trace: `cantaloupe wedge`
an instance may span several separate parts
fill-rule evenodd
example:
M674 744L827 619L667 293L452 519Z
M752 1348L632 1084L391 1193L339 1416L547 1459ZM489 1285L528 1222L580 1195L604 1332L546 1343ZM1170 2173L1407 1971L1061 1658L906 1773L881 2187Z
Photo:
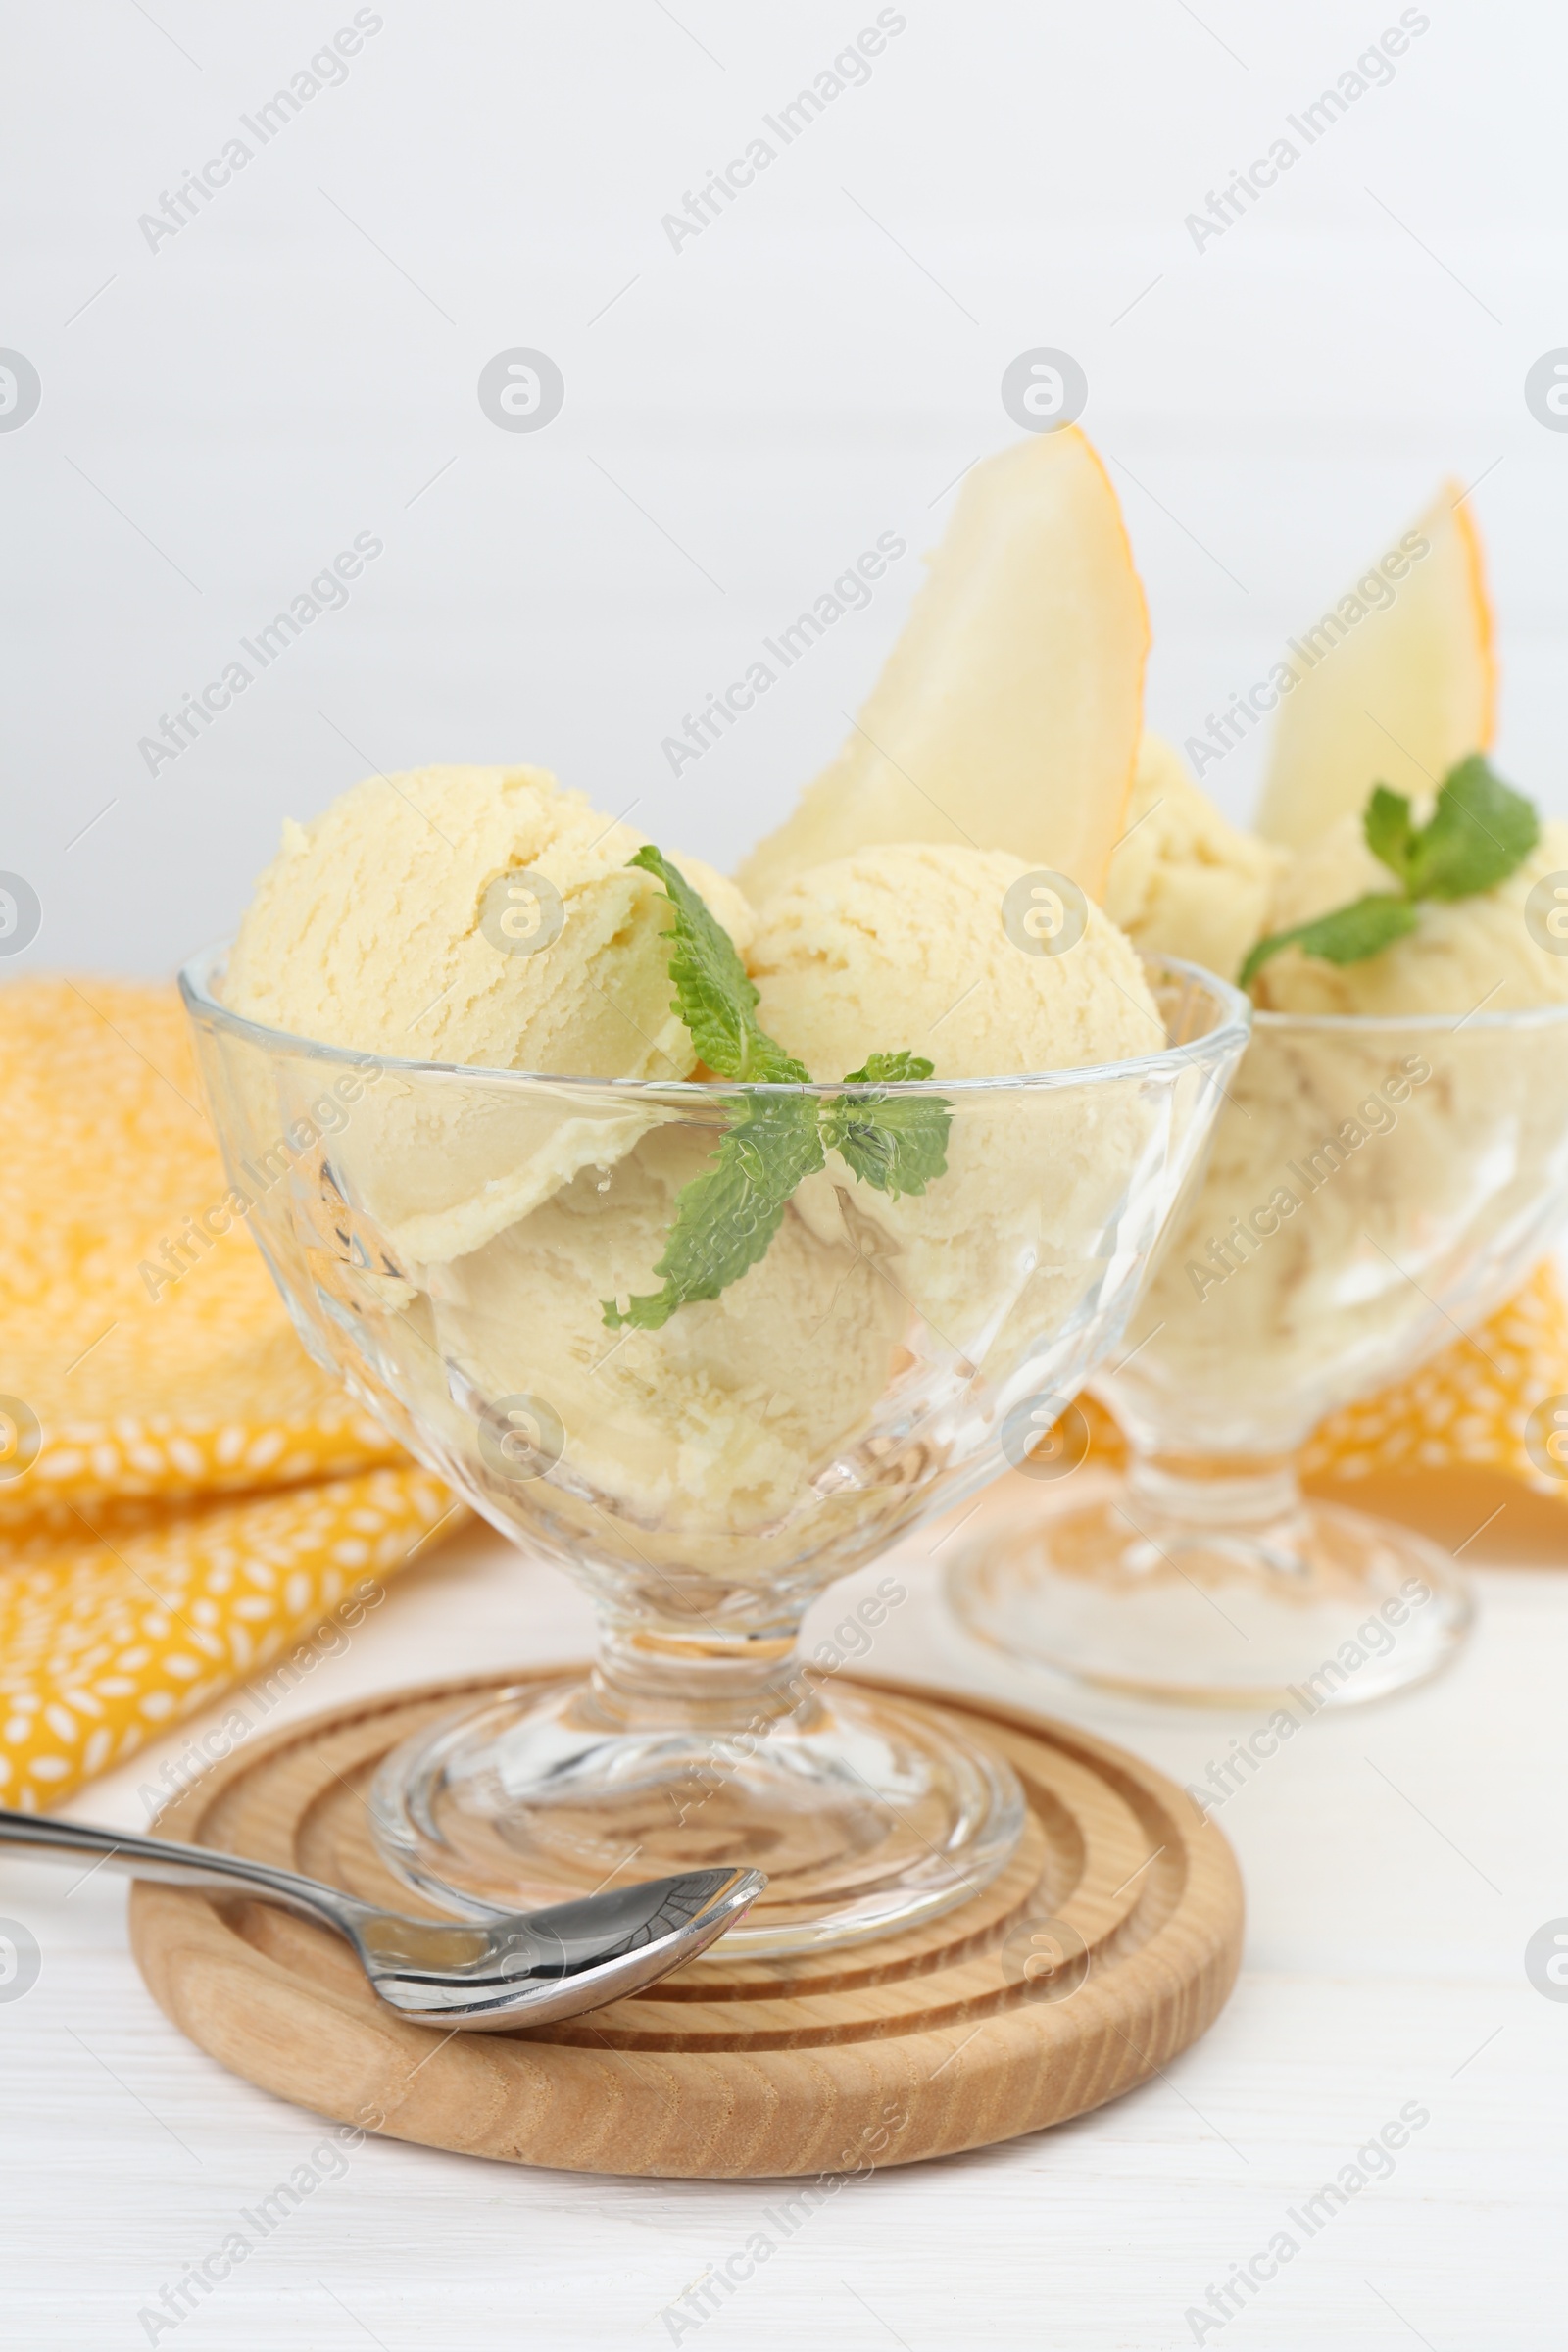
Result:
M755 851L739 876L754 901L807 867L878 842L927 841L1010 850L1035 864L1066 873L1098 899L1111 848L1121 833L1139 743L1148 619L1115 491L1083 432L1067 426L1007 449L971 469L904 631L843 750L804 794L790 819Z
M1492 620L1479 539L1458 484L1448 480L1403 539L1380 558L1348 595L1291 642L1286 655L1298 682L1281 698L1257 829L1267 838L1298 849L1315 840L1347 810L1360 810L1378 780L1411 797L1431 793L1456 761L1490 746L1494 726L1495 676ZM1379 609L1371 600L1393 594Z

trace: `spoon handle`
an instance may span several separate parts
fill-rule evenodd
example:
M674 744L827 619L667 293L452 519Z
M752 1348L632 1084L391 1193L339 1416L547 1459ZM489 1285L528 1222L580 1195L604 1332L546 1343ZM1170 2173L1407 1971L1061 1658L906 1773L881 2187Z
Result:
M0 1845L25 1849L41 1858L91 1859L108 1868L163 1883L246 1888L346 1934L349 1899L322 1885L251 1858L60 1818L0 1808Z

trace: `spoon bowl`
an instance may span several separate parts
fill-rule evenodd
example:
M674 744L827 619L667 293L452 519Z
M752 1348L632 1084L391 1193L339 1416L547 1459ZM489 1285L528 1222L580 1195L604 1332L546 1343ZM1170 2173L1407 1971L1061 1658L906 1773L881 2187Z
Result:
M330 1928L351 1945L378 1998L407 2020L455 2030L496 2031L542 2024L606 2005L656 1983L704 1951L743 1913L768 1882L759 1870L718 1865L612 1888L548 1908L476 1920L450 1921L400 1914L363 1901L338 1889L245 1856L0 1808L0 1844L64 1859L86 1859L139 1878L248 1893Z

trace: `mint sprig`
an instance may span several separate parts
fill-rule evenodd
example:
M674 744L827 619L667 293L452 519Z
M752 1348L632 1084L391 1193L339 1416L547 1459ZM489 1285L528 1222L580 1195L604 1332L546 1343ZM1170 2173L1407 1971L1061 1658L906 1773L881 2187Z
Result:
M1238 983L1246 989L1261 965L1290 945L1341 965L1368 958L1416 928L1421 901L1453 901L1480 894L1504 881L1531 853L1539 840L1539 819L1533 804L1498 778L1481 754L1459 762L1444 780L1427 825L1415 826L1409 800L1380 782L1374 788L1362 815L1363 836L1370 851L1400 884L1398 893L1368 893L1346 906L1258 941L1243 963Z
M645 844L627 863L651 874L662 886L675 911L669 971L676 993L671 1007L689 1031L701 1062L720 1075L755 1082L807 1083L810 1073L761 1029L755 1016L760 998L729 936L697 891L654 844Z
M944 1171L951 1110L939 1098L889 1096L886 1088L931 1077L934 1064L907 1052L873 1055L844 1082L849 1092L822 1108L809 1093L750 1094L729 1100L730 1127L717 1144L710 1168L681 1189L663 1250L653 1270L663 1286L658 1293L630 1296L623 1311L614 1300L601 1302L607 1328L659 1329L687 1302L713 1298L764 1256L798 1184L824 1166L826 1148L838 1151L857 1177L895 1198L919 1192ZM679 871L654 845L645 845L629 862L657 878L674 909L669 973L676 992L672 1004L706 1067L740 1082L806 1087L810 1073L760 1027L756 1017L759 996L727 933Z
M660 1293L630 1296L624 1313L613 1300L603 1302L604 1322L608 1328L659 1329L685 1303L712 1298L764 1256L798 1183L825 1163L814 1104L810 1098L753 1096L740 1102L736 1124L720 1139L710 1169L684 1186L677 1197L675 1220L654 1272L663 1280Z
M1439 792L1433 814L1425 829L1412 835L1403 880L1411 898L1451 901L1486 892L1507 878L1536 847L1540 833L1539 817L1532 802L1500 781L1482 755L1473 755L1449 772ZM1389 801L1402 798L1384 790Z
M904 1194L918 1194L946 1169L946 1147L953 1114L941 1098L924 1096L891 1097L877 1090L888 1085L923 1081L934 1075L934 1064L924 1057L902 1052L868 1056L864 1067L848 1075L844 1085L860 1090L841 1096L826 1106L821 1128L828 1146L838 1151L857 1177L897 1200Z
M1246 987L1263 963L1290 945L1298 945L1306 953L1341 965L1366 959L1416 928L1419 919L1416 906L1404 896L1373 892L1330 913L1265 938L1253 948L1242 968L1239 985Z

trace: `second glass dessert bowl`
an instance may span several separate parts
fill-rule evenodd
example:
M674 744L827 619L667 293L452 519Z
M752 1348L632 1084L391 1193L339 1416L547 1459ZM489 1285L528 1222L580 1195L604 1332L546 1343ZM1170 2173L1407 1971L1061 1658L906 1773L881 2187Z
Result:
M305 1345L419 1457L505 1533L567 1570L595 1601L601 1644L589 1676L517 1688L437 1725L387 1759L370 1796L379 1847L404 1880L457 1910L514 1909L716 1858L762 1867L771 1884L726 1945L773 1955L897 1932L961 1901L1006 1862L1022 1830L1022 1797L1009 1768L936 1710L807 1671L800 1623L813 1595L1017 1460L1119 1335L1248 1036L1246 1000L1192 966L1155 959L1148 974L1167 1034L1157 1052L1097 1068L880 1089L945 1122L945 1171L916 1198L858 1184L834 1149L792 1196L768 1248L743 1278L651 1329L622 1321L668 1239L676 1196L710 1165L718 1143L784 1102L808 1103L830 1137L855 1089L572 1079L370 1057L267 1029L224 1009L219 950L181 975L213 1115L257 1238Z
M1159 1266L1133 1318L1119 1361L1091 1384L1115 1414L1130 1445L1127 1476L1093 1498L1061 1485L1058 1501L952 1562L947 1590L959 1618L985 1641L1100 1688L1159 1701L1317 1709L1358 1703L1425 1678L1450 1658L1472 1622L1468 1589L1452 1558L1408 1529L1301 1495L1292 1463L1323 1417L1400 1379L1505 1302L1548 1246L1568 1204L1568 1004L1538 1008L1401 1016L1261 1012L1216 1125L1204 1178L1176 1218ZM1081 1449L1058 1436L1053 1467L1075 1471Z

